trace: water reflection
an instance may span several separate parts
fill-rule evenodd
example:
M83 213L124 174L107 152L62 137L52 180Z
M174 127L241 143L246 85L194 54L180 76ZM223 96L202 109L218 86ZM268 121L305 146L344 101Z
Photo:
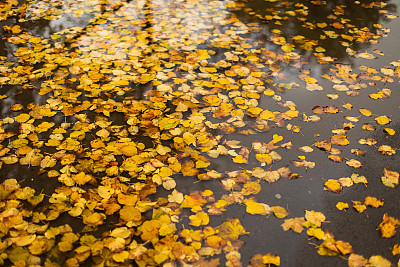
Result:
M304 56L307 62L312 62L313 52L322 51L327 55L337 59L341 62L351 62L352 60L346 50L349 47L357 51L364 50L368 48L371 44L379 42L378 38L386 36L386 31L380 24L388 21L386 14L396 12L397 6L391 1L373 2L375 1L344 1L340 0L330 1L288 1L284 2L278 1L249 0L244 2L244 10L247 12L237 12L238 17L242 19L247 23L252 22L260 23L261 33L265 33L266 37L258 36L255 40L266 38L270 38L270 34L275 30L279 30L281 36L301 49L295 51L297 51ZM386 10L382 11L381 6ZM316 47L320 47L319 51ZM238 1L239 4L243 2Z
M159 84L171 86L174 90L160 86L160 95L177 99L180 93L194 102L205 94L215 93L233 103L244 101L241 97L249 93L261 93L266 89L243 83L239 88L241 77L235 78L231 89L220 86L215 89L209 84L220 77L200 71L197 67L221 67L219 72L229 69L225 57L225 52L245 52L257 54L260 47L272 53L282 54L279 36L292 41L294 36L304 36L294 41L303 60L317 64L314 53L326 48L326 54L344 61L353 61L346 51L346 44L331 40L323 29L337 20L342 24L355 24L351 27L335 25L335 34L344 33L367 27L371 29L384 20L384 14L373 8L366 8L354 3L331 2L324 4L318 1L309 5L300 1L292 2L246 2L247 13L274 22L257 24L241 11L233 13L245 23L236 20L224 5L232 2L211 2L213 14L208 13L208 6L195 10L190 9L185 1L145 1L133 2L128 1L114 7L107 1L102 1L97 4L93 15L82 15L79 19L65 13L60 19L53 21L40 20L24 24L30 34L49 38L55 32L67 33L68 44L86 65L69 75L66 69L72 65L58 66L51 76L43 78L42 83L77 78L78 81L52 91L70 105L79 106L86 99L84 95L94 89L98 89L98 94L93 93L99 106L117 94L121 102L134 91L136 98L142 99L145 92L154 89L150 82L139 78L148 73L157 77ZM257 197L260 202L287 207L293 216L304 216L304 209L326 210L328 218L334 204L325 206L321 175L339 175L348 169L337 170L337 163L321 160L318 153L309 157L323 168L310 170L299 169L300 178L296 180L282 180L270 185L263 181L264 188ZM240 217L245 228L254 230L249 238L244 237L248 245L242 249L245 262L256 252L261 253L272 252L288 258L287 266L306 266L308 260L314 259L315 249L307 245L304 237L287 232L282 239L281 220L271 217L252 216L246 213L243 207L234 206L223 216L230 217ZM290 135L284 128L278 127L269 132L254 134L250 137L223 132L217 127L212 133L222 138L242 141L244 146L251 147L252 141L269 142L274 134L282 134L298 146L313 144L315 129L304 130L301 136ZM16 103L32 103L44 105L48 98L33 91L24 91L19 99L16 95L22 90L17 85L15 91L2 104L2 118L10 115L10 107ZM298 67L290 68L286 61L277 72L278 66L260 66L247 61L243 66L251 68L280 79L279 71L285 73L290 82L298 73ZM214 191L223 194L217 182L195 182L180 176L177 180L179 189L185 193L217 187ZM231 156L215 160L212 167L222 173L237 169L237 165L232 164ZM342 123L342 118L329 119L312 126L329 136L333 125ZM299 152L294 150L282 151L284 162L276 163L274 167L283 167L298 156ZM124 80L130 80L129 89L107 92L107 85ZM271 98L262 98L258 101L247 102L266 109L279 105ZM103 74L104 80L93 78L92 88L82 89L89 75ZM197 48L207 50L206 61L197 58L191 54ZM350 40L352 49L366 49L370 44ZM310 64L314 77L322 73L321 67ZM11 45L5 49L8 54L14 53L19 46ZM67 116L59 116L53 120L58 126ZM313 105L309 99L301 99L297 103L304 104ZM311 253L305 257L301 249L304 245ZM121 119L117 121L110 117L115 126L126 122ZM254 117L247 116L246 123L255 121ZM8 175L20 175L17 171L10 170ZM217 119L209 111L207 119ZM173 12L165 8L166 4L174 7ZM351 15L356 13L361 20L355 20ZM196 86L195 78L204 83ZM196 68L184 61L198 64ZM78 25L83 28L70 30ZM193 110L198 111L197 105L193 105ZM253 44L255 52L248 47ZM225 88L229 96L223 95ZM327 37L321 41L321 34ZM329 263L336 262L340 259L334 259ZM84 110L85 116L91 112ZM253 161L248 168L255 166ZM87 21L94 15L92 22ZM259 32L250 32L253 28ZM80 117L86 124L86 118ZM126 84L121 82L121 89ZM296 251L301 254L296 258Z

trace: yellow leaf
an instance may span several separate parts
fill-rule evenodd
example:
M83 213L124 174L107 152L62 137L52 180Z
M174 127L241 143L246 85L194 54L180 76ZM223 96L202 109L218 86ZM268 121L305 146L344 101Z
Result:
M300 113L296 110L289 110L284 113L284 114L290 117L295 118L293 117L298 117L298 113Z
M250 214L254 214L265 215L269 214L271 212L271 208L267 205L262 203L258 203L253 201L247 201L245 202L246 208L246 212Z
M215 229L218 230L217 235L221 237L223 240L227 240L232 241L236 240L240 237L239 236L247 233L243 227L240 223L240 221L236 218L232 220L227 222L224 222Z
M118 227L111 231L110 236L117 238L124 238L124 239L129 237L133 233L126 227Z
M298 218L294 218L286 219L282 225L281 226L283 227L284 231L288 231L290 229L297 233L301 233L304 229L304 228L302 225L305 221L304 217L300 217Z
M349 103L342 105L345 109L350 110L352 109L352 105Z
M360 213L362 213L366 208L366 206L361 203L363 202L357 201L352 201L353 205L352 205L354 209L355 209Z
M365 176L362 176L358 174L354 173L351 175L351 179L353 182L358 184L359 183L367 184L368 182L368 181Z
M335 193L339 193L342 189L342 187L340 183L336 180L332 179L329 179L328 181L324 183L324 190L330 191Z
M338 202L336 205L337 209L341 210L346 209L350 208L349 207L349 204L347 203L342 202Z
M183 139L186 144L188 145L192 144L196 141L196 137L191 134L192 133L185 132L183 135Z
M362 108L358 111L361 111L359 112L365 116L369 116L368 117L372 115L372 114L371 110L365 109L366 108Z
M220 244L222 240L223 239L219 236L213 235L208 237L207 236L206 243L207 245L213 248L219 248L221 245Z
M135 206L126 205L119 211L120 215L120 219L127 222L130 221L139 221L141 218L141 213L138 208L134 207Z
M373 93L369 95L370 97L370 98L374 99L378 99L383 98L383 94L375 93Z
M194 215L189 216L190 222L189 224L194 226L207 225L209 222L209 215L207 213L203 212L200 212Z
M184 162L182 165L181 171L184 176L193 176L198 174L196 173L200 172L195 168L194 167L195 165L193 161L186 161L188 162Z
M26 114L21 114L19 115L15 117L14 116L15 121L20 122L18 123L22 123L28 121L30 117L30 115Z
M360 161L353 159L349 159L351 160L346 161L346 164L352 167L357 168L361 167L362 165Z
M270 89L266 89L264 92L265 95L270 96L271 96L275 95L275 91L274 91Z
M103 221L105 217L105 215L100 213L94 212L92 214L83 217L83 223L95 226L95 225L99 225L103 224Z
M377 255L378 256L371 256L369 259L368 264L369 262L368 266L381 267L391 267L392 265L392 263L386 259L381 256Z
M80 172L80 173L75 175L74 177L73 175L73 180L75 180L75 182L79 185L83 185L90 181L93 177L90 175L83 173L85 172Z
M208 95L208 96L203 97L204 101L213 106L218 106L222 103L222 99L221 99L216 95Z
M308 235L316 238L320 240L324 238L325 234L320 228L309 228L307 231L307 233Z
M309 76L306 76L304 80L307 84L308 83L314 84L318 82L318 80Z
M263 262L261 263L268 265L272 264L278 266L280 265L280 257L277 255L272 255L269 253L267 254L263 256L262 255L262 260Z
M338 135L336 135L332 136L331 141L332 144L336 144L339 145L344 146L349 144L349 140L347 139L346 135L340 134Z
M392 250L392 254L395 255L396 255L400 254L400 245L399 244L395 244Z
M352 246L347 242L341 241L343 240L339 240L335 242L335 245L343 255L345 255L349 254L353 252Z
M252 107L247 109L247 114L248 114L253 117L254 117L261 113L261 111L262 111L264 110L258 107Z
M162 167L161 166L160 171L158 174L162 177L168 177L172 175L173 173L173 171L168 167Z
M113 254L113 256L112 257L114 261L122 263L123 262L128 259L129 255L129 252L125 251L124 251L117 253Z
M327 219L326 218L321 212L310 211L306 210L305 217L306 220L315 225L318 227L320 227L322 222L323 222Z
M385 128L383 129L385 134L392 135L396 134L395 133L395 130L394 130L390 128Z
M282 45L281 49L285 52L288 53L294 50L294 45L292 44L287 43L283 45Z
M272 141L274 144L283 140L283 136L280 136L276 134L273 135L273 140Z
M276 217L279 218L283 218L287 217L288 213L289 214L287 210L285 208L278 206L275 206L271 207L271 209Z
M12 144L14 148L20 148L27 145L30 142L26 139L17 139L13 141L12 140Z
M159 232L160 236L166 236L172 234L176 232L176 228L174 224L170 224L168 225L164 225L160 227Z
M248 160L246 158L245 159L243 155L240 155L236 156L234 159L233 157L233 162L238 163L248 163Z
M197 170L199 168L204 168L208 167L211 163L210 162L206 162L201 160L197 160L199 161L196 161L196 166Z
M368 260L363 257L363 256L355 254L352 253L349 257L348 259L348 263L349 267L362 267L367 265L368 261Z
M268 110L264 110L263 113L262 111L260 115L259 115L261 119L268 120L272 120L270 121L274 120L275 116L275 115L272 111Z
M391 119L384 115L385 116L380 116L376 118L375 119L378 124L383 125L388 124L391 120Z
M245 183L242 189L242 193L243 195L258 194L260 192L261 188L260 184L256 182L255 182L250 181Z
M368 206L373 206L371 207L377 208L384 205L384 202L380 200L377 199L377 198L369 196L367 196L364 201L364 204Z
M384 176L381 177L381 179L382 183L386 186L391 187L393 188L399 184L399 176L400 176L398 172L392 171L385 169L384 170Z
M267 154L256 154L256 159L261 162L264 163L270 164L272 163L272 159L271 155Z
M39 115L43 116L50 117L54 116L57 112L53 111L52 112L50 108L42 108L44 109L40 109L39 114Z

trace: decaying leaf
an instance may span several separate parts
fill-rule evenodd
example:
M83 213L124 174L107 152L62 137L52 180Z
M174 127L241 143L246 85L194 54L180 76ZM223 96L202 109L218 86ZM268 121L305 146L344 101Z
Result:
M362 213L366 208L366 207L362 202L358 201L352 201L352 205L355 210L360 213Z
M400 176L398 172L392 171L385 168L383 172L384 176L381 177L381 179L382 183L386 186L391 187L393 188L399 184L399 178Z
M381 232L382 237L386 238L390 238L396 235L396 228L397 227L400 225L400 221L397 219L393 217L388 216L388 214L383 215L383 219L379 226L379 228Z
M327 219L326 218L321 212L316 212L312 210L310 211L306 210L305 213L305 219L311 223L317 226L318 227L320 227L322 222L323 222Z
M301 233L304 229L303 225L302 225L305 221L304 217L299 217L295 218L285 219L284 223L281 225L284 230L285 231L292 230L297 233Z
M271 209L274 214L277 218L283 218L287 217L289 213L288 212L285 208L278 206L274 206L272 207L271 208Z

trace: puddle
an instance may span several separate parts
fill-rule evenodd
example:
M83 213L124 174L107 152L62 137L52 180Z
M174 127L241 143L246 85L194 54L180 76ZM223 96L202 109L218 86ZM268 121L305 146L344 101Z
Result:
M395 240L382 238L377 230L384 214L400 219L396 189L385 187L380 180L384 169L399 171L400 162L397 155L382 155L377 149L381 144L399 149L400 101L397 72L386 74L396 60L400 31L398 25L397 1L368 2L316 1L164 1L19 1L19 5L31 4L19 17L12 16L1 22L3 38L0 43L2 81L0 108L3 127L7 135L1 147L10 149L0 160L7 162L17 152L19 161L25 155L15 139L23 139L39 153L41 163L46 155L58 160L51 168L42 163L34 165L4 164L0 171L3 180L12 178L46 195L48 201L53 192L79 191L87 207L86 212L73 218L64 209L60 218L49 222L53 227L68 223L78 232L84 230L100 239L109 235L119 217L117 210L106 216L110 220L98 229L84 220L91 214L103 214L111 202L120 204L116 192L132 193L143 201L141 220L119 221L118 228L127 225L135 233L144 221L159 216L181 216L172 224L180 230L187 228L204 230L207 224L196 227L190 217L200 212L211 213L213 203L235 192L247 192L243 187L251 181L261 185L258 194L245 193L246 199L284 208L290 213L286 219L304 216L305 209L322 212L328 221L321 226L340 240L351 243L354 252L368 258L379 254L394 263L399 259L391 253ZM239 256L225 257L229 251L240 251L242 264L246 266L255 254L278 254L283 266L347 266L347 261L340 257L319 256L317 252L321 241L281 228L285 220L272 215L253 215L246 212L246 200L238 204L227 205L221 214L210 216L210 225L216 228L229 218L238 218L248 233L239 238L245 245L224 245L225 255L217 245L211 257L205 249L199 257L197 245L180 236L178 240L194 250L193 257L182 253L180 261L190 263L197 257L205 260L221 258L221 265ZM180 202L167 202L173 189L164 184L172 179L159 175L161 168L169 166L177 190L188 196L193 191L212 192L215 199L198 210L178 209ZM350 142L350 146L334 146L342 150L343 162L337 163L327 158L328 153L312 145L317 141L328 140L341 128ZM326 180L350 176L354 173L367 177L369 185L355 184L337 194L323 190ZM153 263L157 251L145 254L132 245L122 257L103 256L113 264L138 260L138 264ZM255 175L256 170L274 171L288 166L293 179L281 178L271 184ZM384 206L377 209L370 207L361 214L351 207L353 201L363 201L369 195L385 200ZM266 165L255 154L269 154L275 150L279 155ZM390 125L378 125L374 119L385 114L391 118ZM360 137L377 139L376 147L359 144ZM301 162L302 156L316 168L294 167L293 161ZM97 193L100 184L112 192L105 200ZM338 112L315 112L316 106L338 108ZM361 161L362 168L354 168L344 163L350 159ZM335 204L340 201L351 204L347 211L339 211ZM81 173L95 177L85 182L73 181ZM137 151L117 151L125 141ZM34 130L42 122L55 123L46 130ZM259 119L262 110L271 110L274 117ZM396 131L394 137L382 133L387 126ZM366 150L366 156L356 156L350 149ZM360 114L360 108L372 110L371 118ZM363 130L362 124L374 124L376 131ZM138 153L146 154L141 161L129 162ZM173 169L176 161L187 167L184 171ZM313 146L312 153L298 151L302 146ZM78 204L70 202L70 194L62 204L71 207ZM60 259L76 257L67 250ZM153 243L149 250L158 246L158 239L147 239ZM13 120L19 115L28 113L30 118ZM95 256L87 261L78 258L80 264L98 260ZM391 97L379 93L385 88L391 91ZM314 122L306 121L316 115L322 120ZM278 147L262 151L268 143ZM69 164L61 159L69 156L74 159ZM125 243L113 252L119 253L125 249ZM127 243L140 238L129 236ZM382 99L372 99L370 94L376 94ZM240 163L240 155L249 159ZM158 264L169 261L172 254ZM157 202L158 207L146 209ZM289 141L293 146L281 146ZM352 108L342 107L351 102ZM21 76L26 80L13 80ZM14 246L7 251L16 251Z

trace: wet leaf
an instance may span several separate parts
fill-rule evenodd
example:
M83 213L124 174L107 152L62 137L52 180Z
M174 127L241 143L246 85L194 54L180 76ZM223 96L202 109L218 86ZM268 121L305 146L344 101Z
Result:
M280 257L277 255L272 255L268 253L268 254L262 256L263 264L268 264L268 265L272 264L276 266L279 266L280 264Z
M189 216L190 221L190 225L197 226L203 225L207 225L209 222L209 217L207 213L203 212L200 212L194 215Z
M271 213L271 208L267 205L265 204L252 201L247 201L245 202L246 208L246 212L250 214L255 214L266 215L270 213Z
M360 168L362 165L360 161L353 159L349 159L351 160L346 161L346 164L354 168Z
M316 212L312 210L310 211L306 210L305 213L305 219L311 223L317 226L318 227L320 227L322 222L323 222L327 219L326 218L321 212Z
M309 228L307 231L307 233L309 236L317 238L319 240L323 239L325 235L325 233L319 228Z
M277 218L283 218L287 217L289 213L288 212L285 208L278 206L274 206L272 207L271 208L271 209L274 214Z
M386 169L384 169L383 174L384 172L384 176L381 177L381 179L382 183L386 186L391 187L393 188L399 184L399 178L400 176L398 172L393 171Z
M336 205L337 209L341 210L346 209L350 208L349 207L348 203L340 202L339 201Z
M304 229L303 225L302 225L305 221L304 217L297 217L299 218L295 218L285 219L284 223L281 225L284 230L285 231L292 230L297 233L301 233Z
M331 141L332 144L335 144L344 146L349 144L350 143L346 136L339 134L341 135L336 135L332 136Z
M369 260L365 259L362 255L353 254L353 253L349 255L348 262L349 267L362 267L367 265L368 261Z
M366 206L359 201L352 201L353 207L357 212L362 213L366 208Z
M384 202L380 200L377 199L377 198L369 196L367 196L364 201L364 204L368 206L373 206L371 207L377 208L384 205Z
M330 191L336 193L340 193L341 189L342 191L342 187L341 185L338 181L331 179L328 180L328 181L324 183L324 190Z
M380 116L376 118L375 117L375 121L379 124L382 125L386 125L386 124L390 123L391 119L386 116Z
M392 263L386 259L381 256L371 256L368 261L368 264L371 266L384 267L388 267L392 266Z

